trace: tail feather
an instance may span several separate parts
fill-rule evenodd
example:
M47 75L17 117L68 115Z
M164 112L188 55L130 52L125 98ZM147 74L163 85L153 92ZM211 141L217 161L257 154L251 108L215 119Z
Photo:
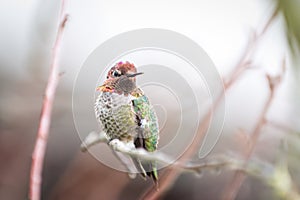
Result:
M147 176L151 178L158 189L158 176L157 165L155 161L151 162L143 162L142 165L144 169L146 172Z
M140 159L133 157L122 154L124 153L116 152L114 150L114 153L117 157L124 165L127 168L128 172L130 178L135 178L135 174L138 173L139 173L142 178L146 180L147 177L150 177L153 181L157 188L158 188L158 173L157 169L156 162L145 162L147 161L142 162Z
M143 165L140 160L141 159L136 158L132 158L134 164L137 170L141 176L142 178L146 179L147 175L147 171L145 170Z
M132 158L133 161L138 171L142 178L146 179L147 176L151 178L154 182L154 183L158 188L158 174L156 162L145 162L147 161L142 162L140 159L136 158Z
M150 162L152 163L148 164L150 169L151 169L151 170L147 172L147 175L153 179L151 180L153 180L156 187L158 190L158 175L157 166L156 162Z

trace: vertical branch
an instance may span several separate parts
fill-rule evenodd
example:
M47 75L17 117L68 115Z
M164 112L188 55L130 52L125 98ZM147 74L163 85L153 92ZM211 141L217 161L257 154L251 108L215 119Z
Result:
M42 108L36 141L34 149L32 156L32 162L30 176L29 200L39 200L41 196L42 169L49 131L51 120L51 116L54 98L55 98L55 94L58 83L59 73L58 75L59 65L59 59L61 44L62 37L64 29L67 19L67 14L65 14L65 0L61 0L60 22L57 34L53 47L52 52L52 61L51 66L50 73L45 91Z
M249 58L260 39L264 36L265 32L269 29L278 12L277 8L273 13L265 24L260 32L250 39L246 47L242 53L240 58L235 66L233 71L229 77L225 82L224 87L225 93L230 88L243 73L250 65L250 61ZM179 160L178 162L183 163L194 154L197 150L209 126L210 118L212 114L218 106L225 94L223 92L216 101L213 106L204 117L203 120L199 126L197 134L189 147ZM151 188L142 195L141 199L156 199L168 190L172 185L180 174L181 169L175 168L171 166L160 179L159 188L158 192L154 187Z
M262 129L267 122L266 117L266 116L274 98L274 95L276 90L278 86L281 81L285 71L285 59L282 64L283 70L282 74L277 77L271 77L268 75L266 75L267 80L268 80L270 92L267 101L266 101L262 111L255 127L252 133L250 134L251 136L249 145L247 147L245 154L245 160L248 161L253 153L253 151L254 151ZM246 176L243 172L239 171L237 171L234 175L234 177L232 181L225 190L223 198L223 200L230 200L235 199L236 196L239 190L239 189L244 181Z

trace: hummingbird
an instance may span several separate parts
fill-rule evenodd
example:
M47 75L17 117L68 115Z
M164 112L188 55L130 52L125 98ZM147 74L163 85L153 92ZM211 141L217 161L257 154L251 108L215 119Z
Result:
M128 62L120 62L114 65L108 72L104 83L95 90L100 92L95 102L95 113L96 117L107 137L108 141L116 139L135 150L141 148L149 152L153 152L157 150L159 135L158 119L154 110L149 100L142 90L136 84L136 77L144 73L137 72L137 70L133 63ZM156 161L144 161L135 157L130 157L130 158L137 171L143 178L150 177L157 186L158 176ZM117 156L122 156L119 151ZM122 157L121 160L125 160Z

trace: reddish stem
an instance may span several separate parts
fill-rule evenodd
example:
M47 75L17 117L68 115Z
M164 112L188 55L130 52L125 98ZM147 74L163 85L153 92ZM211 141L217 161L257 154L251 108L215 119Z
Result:
M279 83L281 83L282 78L285 73L285 61L283 61L283 71L281 75L272 79L269 75L266 76L269 82L269 85L270 93L261 113L259 118L253 131L250 135L249 141L250 143L246 148L245 154L244 156L246 161L248 161L253 153L255 149L258 140L261 134L261 132L262 128L269 122L266 120L266 116L270 108L273 101L275 92L278 87ZM239 171L237 171L234 175L234 177L232 181L225 190L224 193L223 200L231 200L235 199L238 192L246 177L246 176L243 172Z
M237 80L249 66L250 61L248 60L259 40L265 33L268 28L270 27L271 23L274 19L278 11L277 12L277 8L265 25L260 33L255 35L249 41L238 62L234 68L234 70L229 77L228 81L226 82L224 88L226 92ZM206 132L209 125L210 119L212 114L218 106L225 94L223 93L214 103L213 108L208 111L200 125L196 136L191 144L188 149L179 160L179 162L184 162L193 155L198 148ZM166 171L164 175L160 179L159 188L158 192L155 188L151 188L142 195L141 199L150 199L148 200L156 199L168 190L175 181L180 174L180 169L172 167Z
M67 16L64 12L65 6L65 0L62 0L61 4L60 22L54 45L52 51L52 60L50 73L45 91L40 119L36 141L34 149L32 156L32 161L30 177L29 200L39 200L41 196L42 171L47 142L51 120L51 116L54 98L55 98L55 94L58 83L59 75L58 71L59 67L59 59L61 43L64 28L67 20Z

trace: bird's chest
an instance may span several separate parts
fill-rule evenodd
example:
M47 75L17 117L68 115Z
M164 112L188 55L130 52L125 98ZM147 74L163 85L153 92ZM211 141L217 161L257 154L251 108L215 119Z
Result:
M95 113L98 120L101 124L103 129L106 133L109 138L112 139L125 137L130 139L134 135L136 126L136 122L135 115L132 109L132 96L128 95L127 96L123 95L115 94L117 93L102 92L96 100L95 105Z

